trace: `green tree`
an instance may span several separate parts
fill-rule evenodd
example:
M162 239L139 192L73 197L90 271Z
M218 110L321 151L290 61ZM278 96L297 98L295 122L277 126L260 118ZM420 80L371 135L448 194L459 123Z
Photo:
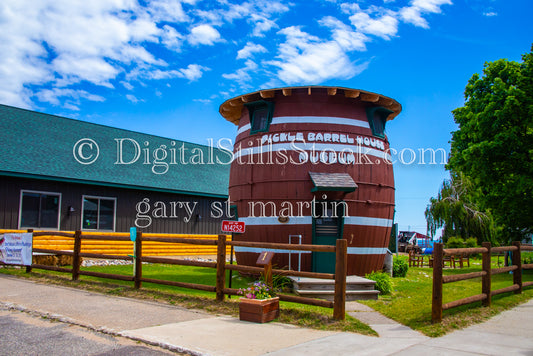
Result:
M531 52L522 56L522 63L502 59L485 64L482 77L475 73L467 84L465 91L465 105L453 111L454 120L459 125L459 129L453 132L450 157L447 167L453 174L461 173L469 179L475 187L472 195L482 211L489 211L503 231L506 240L520 239L533 232L533 145L533 47Z
M454 174L450 180L445 180L438 194L437 198L431 198L430 203L426 209L425 214L428 230L433 237L437 229L443 227L443 242L447 242L450 237L456 236L463 240L470 238L477 238L480 244L483 241L495 242L495 233L493 220L491 215L480 210L472 198L471 193L473 189L471 182L461 174Z

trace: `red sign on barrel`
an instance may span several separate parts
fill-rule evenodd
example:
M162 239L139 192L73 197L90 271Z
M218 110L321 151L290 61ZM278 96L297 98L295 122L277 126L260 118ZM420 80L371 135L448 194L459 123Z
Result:
M245 222L241 221L222 221L222 226L221 228L222 232L237 233L244 233L245 231Z

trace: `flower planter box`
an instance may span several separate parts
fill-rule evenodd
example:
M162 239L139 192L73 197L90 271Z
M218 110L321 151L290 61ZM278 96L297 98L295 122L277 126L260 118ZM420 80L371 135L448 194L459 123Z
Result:
M263 323L271 321L278 317L279 317L279 296L274 298L260 300L254 299L241 298L239 304L239 314L240 320L254 322L259 323Z

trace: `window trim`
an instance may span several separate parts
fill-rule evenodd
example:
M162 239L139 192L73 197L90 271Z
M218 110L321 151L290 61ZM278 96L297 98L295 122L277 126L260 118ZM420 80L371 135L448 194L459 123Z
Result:
M116 225L117 203L117 197L109 197L89 195L82 195L81 213L80 224L80 229L83 231L95 231L112 232L116 232ZM93 229L88 229L83 227L84 223L84 203L86 198L91 199L97 199L112 200L114 201L113 222L113 229L99 229L101 228ZM97 221L97 225L99 228L100 216L100 202L98 205Z
M41 191L21 189L20 192L19 208L18 225L18 229L43 229L51 231L59 231L61 226L61 221L62 199L62 193L55 192ZM25 193L29 193L46 195L57 196L59 197L58 205L57 222L57 228L44 228L40 227L22 226L22 212L23 194Z
M385 137L385 126L386 128L387 117L394 112L390 110L383 107L370 107L366 109L367 119L371 128L373 136L378 137L384 139ZM383 122L383 133L377 133L374 124L374 114L377 114L376 113L380 114L380 117Z
M260 100L253 102L244 104L247 108L249 113L250 129L250 135L263 132L269 132L269 127L272 121L274 108L274 103L269 101ZM255 112L259 109L264 109L265 107L268 111L267 122L264 129L254 130L253 126L255 116Z

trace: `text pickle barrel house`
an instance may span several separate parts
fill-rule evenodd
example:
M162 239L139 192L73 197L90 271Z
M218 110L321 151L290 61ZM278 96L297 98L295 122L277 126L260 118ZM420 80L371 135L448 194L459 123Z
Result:
M246 233L235 235L234 240L241 241L335 245L336 239L346 238L348 245L348 275L361 275L382 269L389 241L394 212L395 194L393 171L388 141L384 131L386 122L400 114L401 105L393 99L367 91L336 87L309 86L262 90L227 100L220 107L220 114L238 127L230 173L229 194L237 220L246 222ZM335 271L335 253L276 250L273 265L284 269L291 263L291 269L330 273ZM236 246L235 251L238 264L255 266L260 249Z

